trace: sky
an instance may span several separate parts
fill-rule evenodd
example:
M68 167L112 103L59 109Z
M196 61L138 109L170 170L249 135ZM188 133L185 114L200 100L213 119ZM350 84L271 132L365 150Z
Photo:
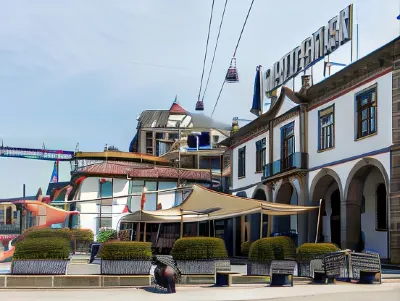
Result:
M193 113L198 94L212 0L122 0L116 1L94 0L29 0L11 1L0 0L0 136L5 146L33 148L41 148L43 143L50 149L74 150L78 142L80 151L102 151L105 145L114 145L124 151L128 151L129 144L136 131L137 117L145 109L168 109L176 96L184 108ZM256 66L261 64L265 70L311 35L353 1L343 0L328 1L314 0L255 0L236 55L240 83L225 85L213 118L229 124L234 116L245 119L255 118L250 112ZM359 27L359 58L399 36L399 0L357 0L356 5ZM210 115L239 37L251 0L229 0L214 65L205 99L205 114ZM0 158L0 198L22 196L22 184L27 184L27 195L35 195L39 187L46 191L54 163L33 160ZM208 73L225 0L215 0L214 12L205 75ZM350 42L332 55L332 61L350 63ZM62 163L60 169L60 181L68 181L70 177L70 163ZM314 83L322 78L322 72L314 72Z

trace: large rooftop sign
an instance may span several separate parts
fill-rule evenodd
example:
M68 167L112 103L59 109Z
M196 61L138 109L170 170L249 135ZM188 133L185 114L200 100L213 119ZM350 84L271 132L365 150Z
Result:
M352 39L352 25L353 5L351 4L340 12L340 13L329 21L327 25L320 28L313 34L302 42L301 45L295 48L283 57L270 68L265 72L266 86L266 92L269 93L280 87L299 73L305 70Z

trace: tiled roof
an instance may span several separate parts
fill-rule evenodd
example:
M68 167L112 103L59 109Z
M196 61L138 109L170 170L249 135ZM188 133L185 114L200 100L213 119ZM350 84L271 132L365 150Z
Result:
M146 110L141 113L138 119L138 123L137 128L162 127L167 127L169 114L169 110Z
M104 162L102 163L94 164L77 169L76 173L82 173L88 175L127 175L133 178L167 178L193 180L210 181L210 172L207 170L196 170L180 169L169 167L164 167L132 163Z

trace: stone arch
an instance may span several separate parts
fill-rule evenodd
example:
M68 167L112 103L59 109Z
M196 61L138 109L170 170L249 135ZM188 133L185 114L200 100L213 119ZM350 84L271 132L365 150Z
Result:
M341 199L343 199L344 194L343 193L343 188L339 175L333 170L329 168L322 168L315 176L312 181L310 188L310 196L311 200L316 201L314 200L313 200L316 189L317 184L321 181L320 180L326 176L329 176L335 180L339 188L340 194Z
M267 186L263 184L258 184L255 188L253 194L251 198L253 199L269 201L272 201L270 200L269 199L269 195Z
M388 191L390 186L389 183L389 178L386 170L382 163L378 160L374 158L369 157L365 157L356 163L351 170L347 178L343 196L347 198L349 190L349 187L352 181L356 175L358 173L363 169L370 167L368 166L373 166L377 167L380 171L384 179L384 181L387 189Z
M390 188L388 174L384 166L379 160L369 157L365 157L357 162L350 171L347 178L344 193L344 201L341 210L341 215L346 218L342 221L342 232L341 236L342 244L347 248L358 250L374 248L379 252L382 258L390 258L389 243L389 225L387 225L387 230L377 231L374 219L376 212L376 190L379 183L385 184L386 193L386 224L389 220L389 201L388 197ZM386 249L381 247L386 245Z

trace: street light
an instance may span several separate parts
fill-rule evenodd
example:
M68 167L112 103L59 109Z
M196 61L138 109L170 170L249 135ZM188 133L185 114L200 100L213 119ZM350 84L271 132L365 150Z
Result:
M196 142L197 158L197 167L199 170L199 135L200 137L202 133L200 132L193 131L190 133L194 136L196 136Z

